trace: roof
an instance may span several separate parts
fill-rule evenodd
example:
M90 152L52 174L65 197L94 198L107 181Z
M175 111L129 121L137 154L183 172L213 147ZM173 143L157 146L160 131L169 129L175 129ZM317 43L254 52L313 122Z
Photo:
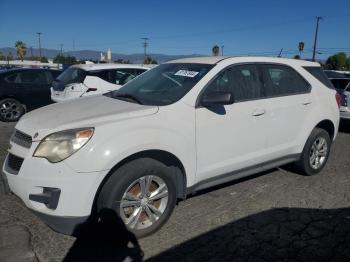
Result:
M215 56L212 56L208 57L196 57L173 60L166 63L193 63L212 64L216 64L222 62L241 63L254 62L277 63L292 64L304 66L320 66L320 64L316 62L312 62L304 60L298 59L281 58L275 57L265 57L247 56L243 57Z
M43 71L41 70L50 71L61 71L63 70L56 69L40 68L11 68L9 69L1 69L0 72L1 73L15 72L26 71Z
M350 73L348 71L344 71L328 70L323 71L325 72L328 78L335 79L349 79L350 77Z
M73 65L73 67L81 68L82 69L88 71L96 70L111 69L129 68L142 69L148 69L152 68L152 65L131 64L122 64L105 63L101 64L81 64Z
M209 56L207 57L193 57L185 58L169 61L166 63L192 63L209 64L215 64L224 59L229 58L225 56Z

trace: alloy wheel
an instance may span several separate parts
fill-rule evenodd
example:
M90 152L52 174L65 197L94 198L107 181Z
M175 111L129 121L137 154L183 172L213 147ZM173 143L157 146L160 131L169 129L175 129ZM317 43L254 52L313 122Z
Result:
M18 101L8 99L10 100L4 100L0 105L0 112L1 118L5 120L6 121L15 121L19 119L23 112L23 107Z
M311 167L316 170L322 167L326 160L328 156L328 145L326 139L322 137L318 137L313 144L310 151L309 162Z
M120 215L124 222L130 229L135 230L145 229L151 226L163 215L168 203L168 188L164 180L157 176L151 175L147 175L136 180L126 189L120 202Z

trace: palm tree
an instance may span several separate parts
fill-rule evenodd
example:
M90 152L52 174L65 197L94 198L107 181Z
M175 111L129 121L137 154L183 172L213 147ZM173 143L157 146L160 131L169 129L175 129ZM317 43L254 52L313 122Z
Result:
M220 50L220 49L218 45L214 45L216 46L213 46L212 51L213 56L219 56Z
M27 48L25 43L21 41L17 41L15 44L15 46L18 58L19 58L22 62L26 54Z

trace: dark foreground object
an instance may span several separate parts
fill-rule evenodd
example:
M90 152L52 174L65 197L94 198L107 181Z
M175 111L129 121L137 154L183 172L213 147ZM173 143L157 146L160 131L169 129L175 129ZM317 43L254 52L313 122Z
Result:
M135 236L127 230L124 224L117 214L112 209L102 209L98 221L89 221L79 226L74 234L78 237L74 244L69 251L64 260L65 261L102 261L111 261L115 262L128 260L131 261L142 261L143 253Z

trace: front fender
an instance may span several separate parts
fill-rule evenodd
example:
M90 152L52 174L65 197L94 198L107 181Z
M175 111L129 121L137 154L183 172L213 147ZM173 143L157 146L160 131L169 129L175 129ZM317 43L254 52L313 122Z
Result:
M130 156L143 151L152 150L160 150L168 152L176 156L181 162L186 172L188 186L194 183L195 175L195 145L194 140L179 134L179 132L159 128L155 129L133 129L128 132L124 132L120 134L116 134L98 143L96 142L102 138L97 136L94 140L94 146L84 148L66 160L68 165L77 172L92 172L112 169L115 166L123 160Z

